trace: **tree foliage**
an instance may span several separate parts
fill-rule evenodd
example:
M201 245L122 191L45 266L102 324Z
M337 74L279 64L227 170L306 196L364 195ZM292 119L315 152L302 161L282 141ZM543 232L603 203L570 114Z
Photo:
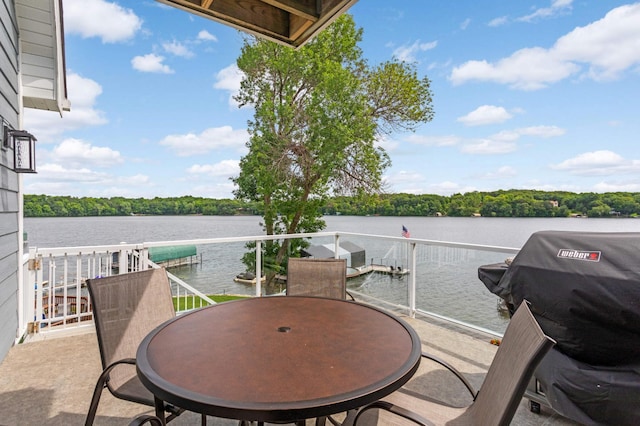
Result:
M35 195L24 194L24 217L66 217L99 216L159 215L219 215L258 214L260 210L256 203L248 203L230 199L214 199L186 196L173 198L155 198L151 199L139 198L134 199L119 197L106 198Z
M247 145L249 152L240 161L240 175L233 180L237 186L235 196L239 199L260 202L263 207L264 229L267 235L318 231L325 227L320 211L330 195L362 195L382 193L382 174L390 163L388 155L376 142L377 138L390 132L414 130L419 124L433 119L429 79L418 77L414 65L393 60L373 67L367 64L358 45L362 37L362 29L357 29L350 15L343 15L313 40L297 51L266 40L251 38L246 40L236 64L244 74L237 100L241 106L252 105L255 109L254 117L248 124L250 139ZM275 256L275 264L280 264L290 249L290 240L275 248L268 245L265 250Z
M590 217L640 217L640 193L623 192L601 193L575 193L560 191L502 190L490 192L474 192L444 196L432 194L382 194L365 197L336 196L328 198L318 209L319 214L326 215L434 216L469 216L477 213L485 217L566 217L573 214ZM146 215L261 215L262 203L227 199L212 199L188 196L173 198L133 199L120 197L106 198L36 195L24 194L24 217L60 217Z

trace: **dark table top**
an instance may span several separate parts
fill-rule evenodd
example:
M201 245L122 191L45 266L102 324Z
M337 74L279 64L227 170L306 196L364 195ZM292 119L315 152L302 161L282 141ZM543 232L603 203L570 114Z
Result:
M219 417L256 421L284 422L324 416L356 408L385 396L402 386L415 373L420 361L421 345L418 335L407 323L393 315L368 305L334 299L274 296L228 302L201 309L178 317L161 325L144 339L137 352L137 368L140 379L157 398L188 410Z

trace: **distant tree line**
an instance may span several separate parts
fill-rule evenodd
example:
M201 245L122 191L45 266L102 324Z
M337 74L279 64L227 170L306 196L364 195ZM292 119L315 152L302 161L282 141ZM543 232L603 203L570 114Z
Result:
M99 216L159 215L216 215L259 214L261 210L253 203L247 203L232 199L214 199L188 196L165 198L130 198L118 197L106 198L36 195L24 194L24 217L66 217Z
M479 215L485 217L567 217L574 215L593 217L637 217L640 213L640 193L621 192L607 193L580 193L528 190L502 190L491 192L473 192L443 196L430 194L416 195L404 193L354 197L332 197L319 209L323 215L433 216L446 216L461 217ZM189 196L165 198L131 198L117 197L107 198L34 195L25 194L24 199L24 217L59 217L157 215L261 215L262 205L258 202L245 202L233 199L215 199Z

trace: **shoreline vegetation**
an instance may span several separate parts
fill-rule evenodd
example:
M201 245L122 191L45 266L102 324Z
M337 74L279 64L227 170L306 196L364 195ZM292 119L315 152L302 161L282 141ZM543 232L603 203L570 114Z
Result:
M447 196L431 194L416 195L403 193L356 197L333 197L326 200L320 210L323 215L375 216L439 216L462 217L476 216L487 217L640 217L640 193L624 192L600 193L577 193L558 191L516 190L500 190L489 192L472 192ZM168 215L218 215L222 216L245 215L259 215L263 212L261 203L230 199L218 199L188 196L149 199L117 197L105 198L38 195L24 194L24 217L70 217L103 216Z
M471 192L448 196L429 194L418 195L410 194L385 194L363 197L335 197L327 199L321 208L322 215L373 216L441 216L464 217L472 216L497 217L638 217L640 213L640 192L579 193L554 191L516 190L501 190L489 192ZM95 216L161 216L208 215L215 216L260 215L263 207L260 203L229 199L219 199L187 196L163 198L126 198L122 197L100 198L24 194L24 217L72 217Z

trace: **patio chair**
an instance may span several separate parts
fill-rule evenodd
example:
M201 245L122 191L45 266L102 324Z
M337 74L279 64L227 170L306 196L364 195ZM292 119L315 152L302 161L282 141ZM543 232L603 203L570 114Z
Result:
M102 391L106 387L112 395L118 398L154 407L154 395L145 388L138 378L135 365L136 351L143 338L157 326L176 316L166 269L160 268L87 280L87 286L91 300L96 331L103 370L97 382L84 425L93 425ZM185 411L166 404L165 409L169 414L168 421Z
M473 402L466 407L453 407L421 396L402 388L385 398L366 406L359 411L354 420L355 426L361 426L379 423L398 425L418 423L424 425L509 425L514 415L537 365L556 342L544 334L532 314L525 300L520 306L511 319L502 341L493 360L479 392L475 391L472 386L460 372L444 361L427 354L423 355L444 366L458 377L472 394Z
M346 291L346 259L322 259L289 258L287 270L286 293L287 296L301 296L324 297L346 300L347 294L351 300L354 300L353 296ZM321 417L316 419L316 426L321 426L325 424L327 419L336 426L340 423L329 415L328 417Z
M290 296L304 296L325 297L345 300L348 294L353 301L353 296L349 295L346 289L346 259L319 259L289 258L287 270L286 294Z

